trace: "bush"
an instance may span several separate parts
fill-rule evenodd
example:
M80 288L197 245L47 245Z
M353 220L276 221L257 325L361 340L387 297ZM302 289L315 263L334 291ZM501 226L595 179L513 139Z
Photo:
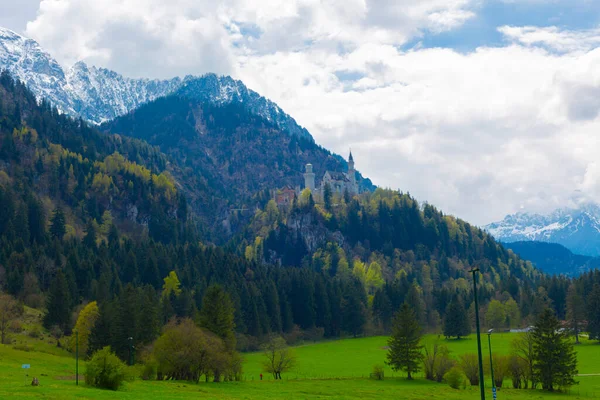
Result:
M94 353L90 361L88 362L85 374L85 383L91 386L113 390L117 390L124 382L127 378L127 373L125 364L112 352L108 346Z
M50 334L56 339L60 339L63 335L63 331L61 329L58 325L53 325L50 330Z
M157 375L157 370L158 364L154 359L147 361L144 365L142 369L141 375L141 379L146 380L152 380L156 379Z
M16 350L28 352L30 352L34 350L33 346L32 346L25 344L17 344L13 346L13 349Z
M22 324L17 320L11 320L9 324L8 330L13 333L21 333L23 328L22 329Z
M450 369L444 376L444 380L448 383L449 386L455 389L465 389L467 384L467 380L464 374L461 369L455 366Z
M384 378L384 370L383 366L379 365L375 365L373 368L372 372L370 375L371 379L378 380L383 380Z
M36 325L31 328L31 329L28 333L29 336L36 339L41 337L42 335L42 331L40 327Z
M446 345L440 345L436 343L431 347L425 347L425 353L423 358L424 370L426 379L440 382L444 379L444 375L457 363L450 357L450 352Z
M472 353L466 353L459 356L459 365L464 373L467 377L471 385L475 386L479 385L479 367L478 360L476 355Z

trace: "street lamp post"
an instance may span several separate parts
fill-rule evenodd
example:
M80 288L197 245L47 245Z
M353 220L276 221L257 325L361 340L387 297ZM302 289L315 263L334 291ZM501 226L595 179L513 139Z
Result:
M76 385L78 386L79 377L78 368L79 349L78 342L78 330L75 330L76 338Z
M479 374L479 384L480 388L481 400L485 400L484 378L483 373L483 369L482 354L480 333L479 312L477 292L477 277L476 273L481 270L478 268L474 268L469 271L473 276L473 285L475 308L476 325L476 329L478 352Z
M495 387L494 374L493 363L492 354L491 339L491 335L493 331L493 329L489 329L487 334L488 336L488 344L490 356L490 367L492 383L492 391L495 392Z
M133 365L132 358L132 344L133 338L131 337L128 338L129 342L129 364L130 366Z

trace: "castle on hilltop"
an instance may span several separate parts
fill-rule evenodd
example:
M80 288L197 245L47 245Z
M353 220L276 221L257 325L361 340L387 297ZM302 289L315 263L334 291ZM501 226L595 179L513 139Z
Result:
M323 202L325 189L328 185L332 194L343 195L347 192L352 196L359 194L359 186L356 177L356 172L352 152L350 151L348 162L348 172L325 171L319 187L315 185L315 175L312 164L306 164L304 176L304 188L310 190L315 202ZM278 206L284 206L291 205L294 199L300 195L301 191L300 187L293 188L288 186L273 192L273 197Z
M350 152L348 160L348 173L331 171L326 171L322 179L320 187L315 187L315 174L313 171L313 167L310 163L305 166L306 170L304 174L305 188L310 189L314 199L317 200L323 199L325 188L328 185L331 190L332 194L337 194L342 195L347 191L351 196L359 193L358 184L356 180L356 174L353 157L351 151Z

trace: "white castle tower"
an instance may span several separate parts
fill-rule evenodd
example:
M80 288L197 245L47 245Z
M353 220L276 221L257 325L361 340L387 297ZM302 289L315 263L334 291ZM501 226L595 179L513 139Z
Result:
M356 180L356 172L354 166L354 162L351 150L350 151L348 162L348 177L350 181L350 187L351 187L350 191L353 195L354 194L358 193L358 188Z
M306 171L304 174L305 184L305 188L306 188L310 189L311 193L315 194L315 175L313 171L313 167L312 164L306 164Z

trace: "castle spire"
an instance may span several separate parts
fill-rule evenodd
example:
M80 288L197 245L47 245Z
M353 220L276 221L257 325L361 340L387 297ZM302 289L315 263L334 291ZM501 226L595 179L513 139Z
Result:
M354 161L353 158L351 150L351 149L350 147L349 161L353 161L352 162Z

